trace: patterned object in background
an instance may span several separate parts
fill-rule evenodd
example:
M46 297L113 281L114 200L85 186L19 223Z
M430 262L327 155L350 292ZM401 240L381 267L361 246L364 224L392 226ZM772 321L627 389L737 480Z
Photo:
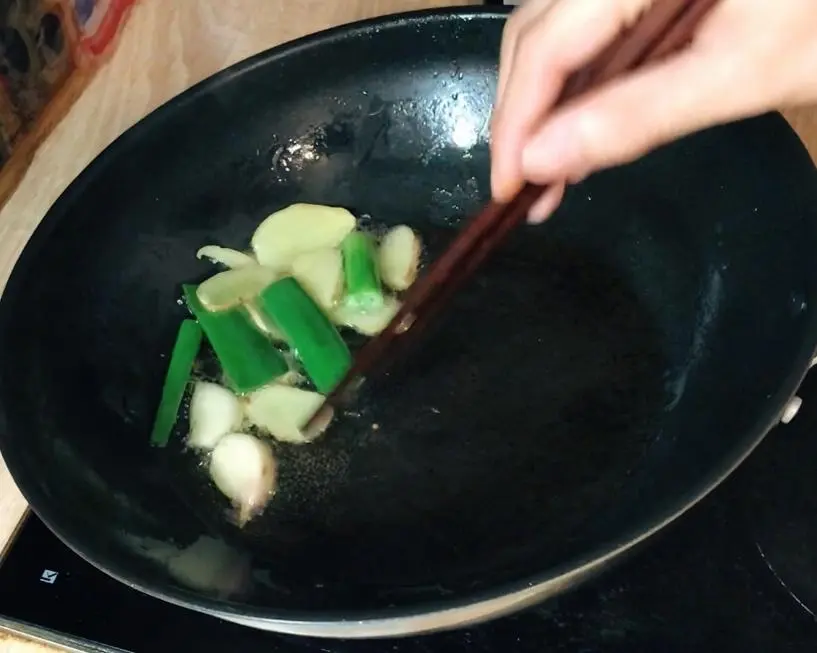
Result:
M0 72L6 96L18 118L20 128L31 123L74 68L71 51L71 29L67 24L65 8L57 2L43 2L39 0L0 0ZM11 133L4 123L3 132Z
M0 202L5 201L24 171L37 146L64 114L90 78L90 73L98 67L100 55L107 53L109 46L117 34L135 0L0 0ZM12 156L17 159L13 171L8 170Z
M81 47L86 53L95 56L101 54L117 33L125 14L135 0L67 0L73 7L74 15L82 36Z
M98 3L94 0L75 0L74 5L74 9L79 23L83 25L87 23Z
M66 29L65 8L58 3L35 0L0 0L0 163L4 163L11 153L12 145L25 128L35 120L44 107L74 68L69 41L70 29Z

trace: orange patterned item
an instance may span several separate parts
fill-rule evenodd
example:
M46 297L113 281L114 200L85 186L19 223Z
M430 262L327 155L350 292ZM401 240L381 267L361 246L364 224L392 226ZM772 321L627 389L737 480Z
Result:
M37 147L70 108L114 46L116 37L126 20L128 12L137 0L8 0L0 3L0 204L6 200L22 177Z

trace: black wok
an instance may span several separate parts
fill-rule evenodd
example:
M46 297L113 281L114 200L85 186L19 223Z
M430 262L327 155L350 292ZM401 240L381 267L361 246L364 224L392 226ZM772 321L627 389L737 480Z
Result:
M562 209L545 226L521 228L456 303L422 349L364 392L356 415L346 416L320 443L281 453L282 489L263 515L240 531L224 517L225 503L178 440L162 451L147 443L169 351L180 319L179 285L214 271L193 255L203 243L245 247L257 222L274 210L296 201L344 205L380 224L408 223L422 233L430 257L446 246L461 219L488 198L488 126L504 12L459 9L398 16L342 27L263 53L198 85L137 124L95 160L54 205L24 250L0 301L0 445L10 471L38 515L74 550L122 582L172 602L263 628L319 636L367 637L421 632L493 617L562 591L582 580L686 510L727 476L775 424L807 370L817 339L817 175L806 151L780 115L770 115L694 135L625 167L598 174L570 191Z

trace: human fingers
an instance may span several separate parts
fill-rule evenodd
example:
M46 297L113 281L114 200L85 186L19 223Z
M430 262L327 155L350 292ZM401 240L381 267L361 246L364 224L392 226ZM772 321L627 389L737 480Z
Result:
M524 4L516 9L507 20L503 29L499 63L499 70L496 96L498 100L503 94L507 79L513 66L519 34L525 30L554 5L557 0L529 0Z
M655 66L622 78L554 113L529 139L522 154L522 177L537 183L585 175L596 170L630 161L660 145L700 129L764 111L773 100L759 91L749 78L751 74L739 57L724 53L710 56L705 52L691 50Z
M528 220L529 224L539 224L545 221L559 206L563 198L566 187L564 183L550 185L543 194L532 207L529 213Z
M514 37L512 64L508 68L501 95L497 99L492 125L492 191L497 201L508 201L523 183L521 152L531 132L552 107L566 79L573 71L589 61L599 53L651 0L561 0L545 11L537 13L534 20L529 19Z

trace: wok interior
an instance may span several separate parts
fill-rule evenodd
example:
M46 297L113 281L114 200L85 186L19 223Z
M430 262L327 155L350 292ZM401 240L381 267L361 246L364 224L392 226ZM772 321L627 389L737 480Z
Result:
M90 168L59 203L27 249L2 302L2 451L35 507L81 552L142 586L181 595L216 596L265 614L286 610L361 610L453 599L554 568L653 521L727 463L746 439L773 420L768 401L788 381L813 311L814 179L806 158L780 118L767 117L694 136L628 167L601 174L571 190L560 212L544 227L523 228L459 298L440 327L413 356L365 390L360 403L319 444L281 451L282 489L263 515L240 532L224 519L226 505L179 442L164 451L149 448L148 436L175 330L185 311L178 303L179 285L214 271L193 253L208 242L245 248L255 225L270 212L296 201L344 205L380 224L408 223L423 236L429 259L452 239L459 221L489 196L487 130L501 20L489 17L467 21L419 19L334 37L268 64L263 59L184 98L131 132ZM179 582L157 556L134 554L133 537L187 545L206 533L243 555L251 571L235 595Z

